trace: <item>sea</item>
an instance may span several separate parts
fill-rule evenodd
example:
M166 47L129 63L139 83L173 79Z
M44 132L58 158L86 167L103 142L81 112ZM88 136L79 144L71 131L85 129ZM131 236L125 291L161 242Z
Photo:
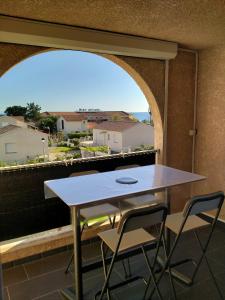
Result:
M131 113L134 117L140 121L146 120L150 120L150 116L148 112L131 112L130 115Z

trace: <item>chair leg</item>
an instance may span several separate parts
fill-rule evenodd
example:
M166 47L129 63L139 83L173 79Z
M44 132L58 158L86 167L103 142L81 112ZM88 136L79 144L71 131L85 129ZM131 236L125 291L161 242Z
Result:
M158 286L163 276L170 265L170 264L172 257L177 245L180 238L180 234L183 228L181 227L180 233L177 235L172 247L170 251L167 244L167 247L166 247L170 252L163 267L161 272L156 282ZM155 288L153 288L153 290L151 291L150 298L149 298L150 300L153 294L154 294Z
M114 263L117 255L117 251L115 252L114 252L110 265L108 271L103 287L101 292L99 300L103 299L104 294L108 287L109 280L111 275Z
M196 239L197 240L202 252L202 254L196 267L192 277L192 279L193 281L195 277L203 259L204 258L208 269L211 276L213 280L218 293L221 299L224 300L223 294L222 293L219 287L215 277L213 273L207 258L206 255L207 247L203 247L196 230L194 232Z
M104 248L104 243L102 240L101 245L101 250L103 265L104 277L106 281L107 275L107 269L106 260L106 256L107 250L105 253ZM110 293L108 287L107 289L107 296L108 300L110 300Z
M148 256L147 255L145 251L144 246L141 247L146 263L146 264L148 268L150 273L150 277L148 281L146 289L145 288L144 298L144 300L149 286L151 282L151 278L152 280L158 295L159 299L162 300L162 297L157 284L156 281L155 277L153 272L154 272L152 268L151 267Z
M126 260L127 262L128 268L126 268L125 261L125 259L123 259L121 260L124 271L125 277L126 279L130 277L131 275L130 261L128 257Z
M108 216L109 221L112 229L113 227L114 229L116 219L116 215L115 214L111 220L111 216Z
M168 266L168 271L170 283L174 299L176 300L177 299L176 292L173 279L171 272L170 263ZM163 234L162 239L162 241L165 254L166 259L168 259L168 250L169 250L166 244L165 238Z

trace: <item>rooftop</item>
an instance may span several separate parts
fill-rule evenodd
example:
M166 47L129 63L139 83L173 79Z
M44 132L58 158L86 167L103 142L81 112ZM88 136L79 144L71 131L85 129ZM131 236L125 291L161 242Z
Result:
M124 121L106 121L99 124L97 124L94 128L94 129L107 130L111 131L122 132L133 127L138 125L143 124L143 126L149 126L140 122Z
M73 112L46 112L48 111L44 112L41 114L46 116L50 115L55 116L62 117L67 121L80 121L85 120L89 118L99 118L106 119L115 117L122 118L129 118L129 113L122 111L101 111Z
M16 129L21 128L21 127L14 125L9 125L5 126L1 128L0 129L0 135L1 135L8 132L13 130Z

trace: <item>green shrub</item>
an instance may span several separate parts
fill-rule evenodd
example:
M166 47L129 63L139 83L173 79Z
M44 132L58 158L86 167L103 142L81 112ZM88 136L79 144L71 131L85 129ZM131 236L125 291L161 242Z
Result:
M101 152L108 153L108 146L100 146L90 147L86 146L88 147L83 147L80 149L92 152Z
M78 139L82 137L93 136L93 134L89 132L75 132L73 133L69 133L68 135L69 139Z
M76 153L74 154L73 155L73 159L81 158L81 153Z

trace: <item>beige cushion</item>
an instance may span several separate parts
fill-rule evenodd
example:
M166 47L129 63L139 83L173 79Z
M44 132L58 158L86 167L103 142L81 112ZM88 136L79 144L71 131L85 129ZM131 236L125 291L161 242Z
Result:
M166 227L177 234L178 234L179 231L183 220L183 216L182 212L180 213L172 214L167 216L166 223ZM208 225L210 224L197 216L189 216L187 220L183 229L183 233L184 232L191 230Z
M143 195L130 197L124 200L124 201L133 206L143 206L148 205L152 202L155 202L159 199L153 194L145 194Z
M145 230L141 228L140 229L134 230L123 234L122 240L119 248L119 252L140 246L141 245L148 243L155 240L155 237L153 236ZM119 235L117 232L117 228L98 233L99 237L103 240L112 251L115 252L119 237Z
M119 209L111 204L105 203L106 204L102 204L86 208L80 210L80 214L83 219L88 220L104 216L113 216L119 213Z

